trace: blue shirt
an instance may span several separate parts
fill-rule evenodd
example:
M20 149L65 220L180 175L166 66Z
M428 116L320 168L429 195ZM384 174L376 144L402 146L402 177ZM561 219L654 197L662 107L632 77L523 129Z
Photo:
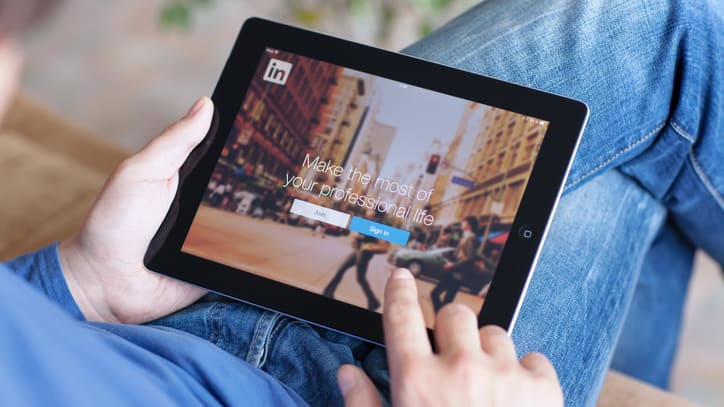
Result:
M85 321L68 289L59 264L56 245L51 245L35 253L24 256L0 266L0 399L0 405L186 405L252 405L306 405L298 395L264 372L229 354L206 341L186 333L168 328L131 325L94 323Z

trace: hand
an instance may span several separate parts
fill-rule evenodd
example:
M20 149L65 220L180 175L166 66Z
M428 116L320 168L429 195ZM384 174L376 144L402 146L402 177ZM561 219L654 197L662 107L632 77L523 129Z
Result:
M150 242L165 216L175 195L178 184L178 170L193 149L206 136L212 118L213 106L209 98L204 97L198 100L185 116L162 132L140 151L123 162L108 179L78 234L62 242L59 247L61 265L70 290L81 311L88 320L107 322L143 323L171 313L188 305L200 298L205 292L197 287L150 272L143 264L143 258Z
M460 304L448 304L438 314L434 333L438 354L433 353L427 335L414 280L406 269L396 269L387 284L383 315L385 337L391 380L392 402L394 406L563 406L563 398L554 369L548 360L540 354L534 353L527 355L518 363L512 341L504 330L495 326L488 326L478 330L476 317L470 309ZM376 390L367 376L356 366L346 365L338 371L338 381L347 406L381 406Z

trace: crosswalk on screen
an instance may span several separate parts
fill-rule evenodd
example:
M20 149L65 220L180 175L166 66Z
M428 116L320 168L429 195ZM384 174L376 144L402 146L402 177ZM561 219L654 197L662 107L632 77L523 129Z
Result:
M481 309L549 122L276 49L267 49L262 56L183 245L182 251L373 311L381 312L385 282L394 268L407 266L415 277L427 326L432 328L435 314L445 303L458 302L467 305L477 314Z

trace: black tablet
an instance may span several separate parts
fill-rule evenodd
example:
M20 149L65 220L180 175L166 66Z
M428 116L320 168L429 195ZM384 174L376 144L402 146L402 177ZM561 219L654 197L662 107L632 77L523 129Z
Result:
M589 111L581 102L415 58L256 18L245 21L213 95L216 111L210 133L182 167L179 191L170 211L149 248L145 261L148 269L254 304L378 343L383 341L381 315L384 287L391 270L406 266L415 275L427 327L432 329L436 310L451 300L469 306L479 317L479 324L496 324L511 331Z

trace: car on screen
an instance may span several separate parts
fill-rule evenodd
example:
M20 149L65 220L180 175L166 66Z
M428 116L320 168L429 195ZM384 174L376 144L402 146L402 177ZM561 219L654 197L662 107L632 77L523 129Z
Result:
M405 248L394 251L388 256L388 262L396 267L403 267L408 268L415 278L435 284L440 282L448 271L444 269L444 263L452 261L455 251L455 247L442 247L423 251L413 249ZM487 266L486 270L482 270L479 274L467 275L462 285L462 291L470 293L477 294L485 284L489 282L492 277L492 270L494 270L494 266L484 259Z
M396 250L389 255L388 262L397 267L403 267L408 268L413 275L417 278L427 277L439 280L445 272L443 268L445 263L451 261L455 248L451 247L443 247L427 250L425 251L405 248Z

